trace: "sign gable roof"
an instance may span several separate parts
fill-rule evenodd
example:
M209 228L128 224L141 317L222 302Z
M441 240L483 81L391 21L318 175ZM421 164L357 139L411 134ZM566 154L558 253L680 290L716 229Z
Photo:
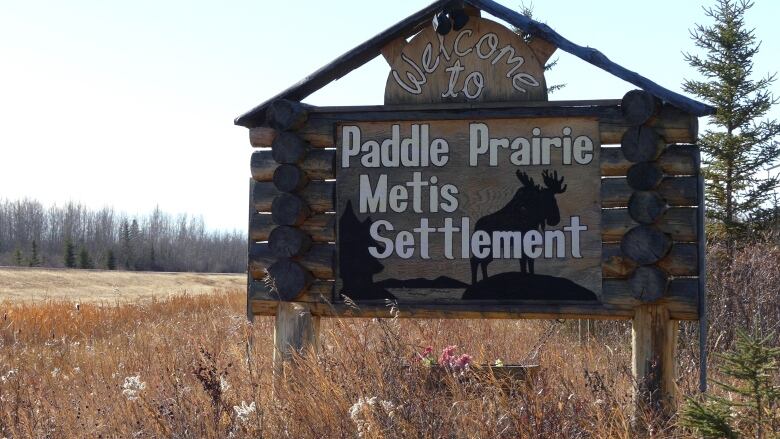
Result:
M265 122L266 108L274 101L280 99L300 101L331 82L340 78L378 56L382 47L396 39L411 37L429 24L432 16L436 13L456 3L456 0L438 0L342 55L297 83L235 119L234 124L250 128L261 125ZM658 98L695 116L702 116L714 114L716 108L665 88L645 77L613 62L597 49L578 45L565 38L548 26L510 9L492 0L465 0L464 2L507 22L534 36L545 40L563 50L603 70L650 93Z

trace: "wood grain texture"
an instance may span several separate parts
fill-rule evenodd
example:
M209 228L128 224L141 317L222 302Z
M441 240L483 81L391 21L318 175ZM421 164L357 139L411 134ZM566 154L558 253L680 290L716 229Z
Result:
M654 162L644 162L635 164L629 168L626 176L628 185L633 189L637 191L649 191L655 189L661 182L664 176L661 166Z
M270 234L268 240L268 244L273 254L278 258L285 257L298 257L303 255L308 252L312 244L311 238L304 232L297 228L289 226L277 226Z
M281 258L272 263L270 266L262 270L262 277L257 277L257 272L253 271L252 274L254 280L262 280L268 284L271 290L277 292L282 301L290 301L297 297L307 290L313 279L311 273L305 268L297 262L288 258ZM250 271L254 268L250 260Z
M636 298L644 303L653 303L665 296L669 282L669 278L666 272L655 266L643 266L637 268L629 279L629 283L632 295Z
M453 30L440 37L434 26L425 28L408 42L390 64L391 70L386 81L384 104L425 104L445 102L494 102L547 101L547 95L543 64L520 36L504 26L493 21L478 17L472 17L461 30ZM471 75L478 75L483 88L477 87L477 79L467 80ZM451 83L454 69L459 69L457 81ZM451 26L451 22L445 15L442 25ZM509 62L510 57L516 61Z
M329 181L311 181L300 191L297 194L305 203L308 208L311 212L317 213L334 212L335 190L335 182ZM254 205L257 212L271 212L275 198L282 193L275 187L273 183L263 182L259 182L254 185L253 194Z
M334 283L330 281L315 280L303 293L292 299L297 302L311 302L328 303L333 300L333 291ZM283 301L277 292L273 290L269 284L261 280L251 280L249 286L249 301L276 302Z
M654 224L662 217L668 208L665 201L658 192L652 191L636 191L631 196L629 200L628 207L629 214L633 220L641 224Z
M364 167L359 157L351 157L348 163L338 159L339 216L353 209L355 220L350 223L388 221L394 229L380 232L383 237L393 240L402 231L418 230L423 218L430 227L442 228L449 217L455 227L469 229L464 240L461 233L448 237L443 233L431 233L426 242L427 253L423 254L420 244L414 247L411 254L404 256L396 251L381 259L381 272L374 274L373 281L417 279L432 280L442 276L451 278L456 283L471 285L480 279L498 275L510 277L523 269L517 259L496 257L485 263L487 277L471 259L473 246L468 244L472 231L478 231L495 218L494 213L515 202L510 209L517 209L517 217L506 215L496 230L518 230L530 216L547 214L540 208L535 212L529 205L523 212L523 194L542 190L552 178L562 179L567 188L559 192L551 187L542 194L558 212L545 230L561 230L576 222L587 228L576 238L583 253L574 256L565 249L554 255L551 249L547 258L538 257L534 264L535 274L568 279L597 296L600 285L600 224L598 144L593 141L589 162L564 164L564 149L551 147L548 164L530 164L518 167L510 162L509 139L532 137L534 131L548 137L559 135L568 128L572 138L597 139L596 122L588 119L511 119L418 121L421 130L428 128L430 139L444 138L450 144L446 166L378 168ZM414 177L423 181L436 181L437 189L448 183L457 190L457 203L450 212L442 208L434 201L435 213L429 204L433 198L426 187L419 196L418 208L414 208L411 200L399 208L393 208L389 202L385 209L372 209L358 198L361 181L374 186L382 178L386 178L387 188L403 187ZM411 123L363 122L358 125L342 125L339 130L356 133L359 126L361 142L383 142L391 136L392 126L397 125L395 137L406 138L412 131ZM488 154L472 157L468 149L474 125L482 125L482 132L508 146L499 150L492 165ZM460 300L458 287L452 287L445 291L421 288L413 296L405 291L398 292L411 300ZM525 181L517 174L522 171L534 182Z
M452 104L418 105L357 106L347 107L318 107L311 110L307 123L295 132L314 148L333 148L335 136L334 128L337 123L345 121L396 120L433 120L478 119L508 117L592 117L599 121L600 144L605 145L618 145L627 130L632 127L625 119L620 108L618 100L598 101L562 101L540 102ZM648 122L646 126L654 128L668 144L677 143L695 143L698 135L698 121L696 117L668 105L664 105L659 114ZM267 127L256 127L249 130L250 144L255 147L270 147L277 134L275 130ZM620 175L626 175L624 170ZM666 173L672 175L677 173Z
M659 261L656 265L672 276L698 276L698 249L696 243L675 243L664 258ZM602 273L604 278L628 278L638 266L638 264L623 254L618 243L604 243L602 249Z
M672 242L670 238L656 227L645 225L640 225L630 230L623 237L620 244L621 252L627 257L637 264L642 265L654 264L666 256L672 246Z
M667 210L656 225L659 229L670 236L675 242L695 242L697 239L697 223L698 209L694 207L672 207ZM602 209L602 240L605 242L619 242L623 235L630 229L640 224L632 220L626 208L618 208L614 209Z
M288 132L280 132L274 139L271 146L274 160L279 163L286 164L296 164L302 162L305 158L310 148L309 144L296 133Z
M581 303L562 304L558 302L553 310L550 304L528 303L485 303L466 305L421 304L397 303L396 308L400 318L452 318L475 319L486 318L511 319L524 318L528 319L579 318L608 319L631 319L634 315L634 309L643 303L631 294L629 280L615 279L603 279L603 303L598 305ZM670 313L671 318L678 320L697 320L698 282L697 278L678 278L671 280L665 296L656 303L665 305ZM313 314L324 317L373 317L388 318L392 317L390 309L384 301L374 303L362 303L356 308L339 302L329 303L318 303L312 309ZM273 315L276 311L276 301L252 300L250 304L251 308L256 315Z
M273 175L273 183L278 190L282 192L292 192L299 191L305 187L308 183L309 179L305 172L302 169L295 165L289 164L282 164L277 167Z
M696 234L697 208L691 207L673 207L668 209L656 226L665 233L669 234L675 242L696 242ZM626 208L602 209L602 242L618 242L627 231L640 224L631 219ZM310 235L315 242L335 242L335 230L336 214L316 214L306 219L304 223L298 226L301 230ZM254 241L266 241L273 229L278 226L273 222L271 215L255 213L252 217L250 228L250 239Z
M666 146L666 143L654 128L643 126L630 127L621 138L621 150L625 158L632 162L640 162L653 161L662 153Z
M304 304L279 302L276 306L274 332L273 374L276 381L282 379L284 374L284 363L289 362L295 354L312 354L316 355L319 347L319 327L320 319L312 315L309 308Z
M334 279L335 251L335 244L326 243L314 243L308 252L299 257L293 259L299 263L316 278L325 280ZM249 261L249 269L253 279L260 280L264 278L268 269L279 259L271 248L269 244L261 242L250 244Z
M676 374L676 368L675 349L679 324L673 320L669 308L661 303L637 307L632 324L632 369L638 388L635 394L635 402L638 411L652 410L657 414L672 415L676 410L677 390L675 382Z
M306 121L308 112L306 106L299 102L282 99L271 102L266 115L268 124L273 128L280 131L295 130L301 127Z
M624 95L621 102L621 109L627 122L632 125L642 125L655 115L659 110L661 105L660 101L651 94L643 90L631 90Z
M335 178L335 149L312 149L307 154L305 158L296 165L306 174L309 180L323 180ZM274 172L280 165L274 158L271 150L266 149L253 152L251 159L251 169L252 177L257 181L264 182L273 181Z
M698 163L697 159L698 149L695 145L669 145L655 162L665 176L686 176L697 175L698 171ZM601 152L601 166L602 176L626 176L634 164L623 157L622 151L618 148L612 147L602 147Z
M311 212L305 200L295 194L283 193L276 196L272 199L270 208L273 222L278 225L297 226L301 224L310 216ZM261 212L268 211L267 198L255 198L255 209Z
M331 242L335 241L335 229L336 215L332 213L316 214L305 219L303 223L297 226L301 230L310 236L314 242ZM273 229L278 226L273 221L272 215L256 213L252 215L249 231L250 240L255 241L267 241Z
M669 206L695 206L698 204L697 181L697 177L665 177L657 188L657 192L664 198ZM601 180L601 189L602 207L606 208L621 207L626 207L630 198L634 191L629 186L625 178L606 178Z

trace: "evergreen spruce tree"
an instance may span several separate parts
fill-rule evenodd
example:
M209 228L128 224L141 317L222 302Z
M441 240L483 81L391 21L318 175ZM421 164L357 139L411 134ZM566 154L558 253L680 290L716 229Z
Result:
M721 381L711 380L718 389L728 394L728 398L706 393L700 400L688 399L681 413L681 424L698 432L705 438L780 438L780 386L776 385L778 366L780 362L780 347L770 347L773 336L758 338L739 331L734 351L716 356L723 363L719 371L730 379Z
M38 248L36 240L33 240L31 246L31 252L30 256L28 260L28 266L31 267L39 267L41 264L40 259L38 253Z
M131 239L130 228L127 220L124 219L120 228L121 249L122 263L125 270L130 270L134 263L133 251Z
M94 268L93 264L88 251L85 246L81 246L78 258L78 262L79 268L84 269L89 269Z
M105 264L106 269L111 270L115 270L116 268L116 260L113 249L109 249L107 253L106 260L106 266Z
M76 262L75 247L72 242L70 238L66 238L64 245L64 263L66 268L76 268Z
M22 266L24 261L24 258L22 253L18 246L15 250L14 255L14 264L17 266Z
M709 231L716 237L725 238L732 250L736 241L749 233L756 223L755 219L764 216L767 201L779 182L778 177L768 177L764 171L780 158L780 149L776 140L780 127L776 120L766 120L767 114L777 101L768 89L775 80L774 73L759 79L753 79L753 58L758 52L761 43L756 40L753 29L746 28L744 16L754 3L744 0L718 0L714 8L705 8L705 15L715 21L710 26L696 25L691 34L696 46L704 51L704 55L685 54L685 60L703 76L703 80L686 80L683 85L684 90L696 95L716 107L718 112L709 119L713 129L705 131L699 141L705 155L703 160L707 189L706 199L708 216L713 221Z

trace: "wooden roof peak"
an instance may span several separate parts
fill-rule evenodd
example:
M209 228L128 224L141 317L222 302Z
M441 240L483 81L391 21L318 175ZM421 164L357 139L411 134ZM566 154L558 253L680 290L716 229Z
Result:
M658 98L695 116L702 116L714 114L716 108L665 88L645 77L613 62L597 49L578 45L565 38L548 26L510 9L492 0L438 0L342 55L297 83L235 119L234 124L250 128L261 125L265 122L267 107L274 101L280 99L300 101L331 82L340 78L381 54L380 49L387 44L401 37L406 38L413 36L429 24L431 19L436 13L457 3L465 3L490 14L536 37L544 39L560 49L650 93Z

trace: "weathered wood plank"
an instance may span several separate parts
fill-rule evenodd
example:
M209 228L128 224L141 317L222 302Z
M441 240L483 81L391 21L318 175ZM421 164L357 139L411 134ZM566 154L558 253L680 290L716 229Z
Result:
M656 264L672 276L698 276L698 249L696 243L675 243L664 258ZM623 255L621 251L619 243L604 243L602 247L602 276L605 278L629 278L637 266L635 263Z
M619 100L611 101L556 101L536 103L530 102L504 104L500 103L476 104L444 104L411 106L405 105L338 107L319 107L311 110L307 123L295 132L313 148L333 148L335 136L334 127L337 122L344 121L358 122L375 120L380 121L443 120L467 119L482 120L494 118L533 117L575 117L596 118L599 123L600 144L604 145L619 144L624 134L632 125L625 120L619 105ZM667 143L694 143L697 138L698 123L696 117L675 108L665 105L657 116L648 123ZM250 144L255 147L270 147L278 133L269 127L256 127L249 130Z
M638 388L635 394L636 411L652 410L658 415L672 415L677 409L677 387L675 383L675 367L676 363L675 350L679 323L672 320L671 313L667 306L660 304L638 306L632 324L632 369Z
M315 278L320 279L334 279L335 251L335 244L315 243L307 253L302 256L294 259L298 262L305 268L310 271ZM279 259L274 253L269 244L264 243L254 243L250 245L249 256L249 270L253 279L260 280L265 277L267 269Z
M311 353L316 355L319 347L319 335L320 319L312 315L306 304L279 302L277 306L274 331L273 375L275 380L280 380L284 374L284 363L290 361L294 353L301 354Z
M306 291L293 300L297 302L311 302L330 303L333 299L333 294L334 282L330 281L316 280L310 285ZM261 280L252 280L249 286L249 295L248 299L251 301L266 301L277 302L281 300L277 292L273 291L265 281Z
M311 212L318 213L333 212L335 199L335 184L331 181L310 181L304 189L297 193L305 202ZM257 212L271 212L273 201L280 193L273 183L263 182L259 182L254 185L253 194L254 206Z
M323 180L335 178L335 160L336 154L334 149L311 149L298 167L304 171L310 180ZM252 176L256 181L263 182L272 181L274 173L279 164L275 161L271 150L264 149L254 152L251 157L251 170Z
M663 232L669 234L674 241L679 242L695 242L697 239L697 221L698 209L693 207L674 207L667 210L661 219L656 225ZM615 209L602 209L602 240L605 242L619 242L623 235L632 228L639 224L631 219L627 209L623 208L617 208Z
M642 304L641 300L632 295L628 280L614 279L605 279L603 283L602 304L576 303L502 303L478 302L467 304L431 304L399 303L395 304L399 317L406 318L508 318L546 319L557 318L630 319L634 316L634 308ZM697 278L678 278L671 281L665 296L657 302L666 306L669 310L672 318L678 320L695 320L697 316L698 282ZM392 317L389 306L385 303L362 303L356 308L340 302L329 303L319 301L313 309L313 314L325 317ZM276 301L251 300L250 305L256 315L273 315ZM317 281L309 288L314 289Z
M331 213L316 214L306 219L302 224L298 226L301 230L310 236L314 242L331 242L335 241L335 231L336 215ZM273 221L272 215L256 213L252 215L249 231L250 241L267 241L271 233L277 226Z
M656 162L666 176L678 176L697 175L698 163L698 147L694 145L669 145L660 156ZM633 164L624 158L620 148L612 147L602 147L600 155L602 176L625 176Z
M657 192L664 198L669 206L695 206L698 204L697 183L697 177L689 176L691 177L665 177L657 188ZM629 186L626 178L604 178L601 182L602 208L623 207L628 206L629 200L634 191Z

